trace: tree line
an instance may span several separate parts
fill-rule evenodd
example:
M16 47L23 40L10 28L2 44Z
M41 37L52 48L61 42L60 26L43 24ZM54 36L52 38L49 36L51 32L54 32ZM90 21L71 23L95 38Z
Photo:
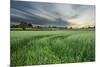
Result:
M31 23L22 22L18 25L11 25L11 28L22 28L22 30L26 30L26 28L39 28L37 29L46 28L53 28L57 29L58 28L59 29L73 29L73 27L69 27L69 28L68 27L64 27L52 26L48 26L44 27L46 26L43 27L39 25L34 26L33 27ZM93 27L89 26L86 28L90 29L95 28L95 26ZM81 29L86 29L84 27Z

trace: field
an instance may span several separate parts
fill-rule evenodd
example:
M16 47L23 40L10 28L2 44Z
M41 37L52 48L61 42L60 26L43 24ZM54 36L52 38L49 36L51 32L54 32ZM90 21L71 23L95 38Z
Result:
M95 32L93 31L11 31L11 65L19 65L17 66L26 65L31 65L46 64L50 64L67 63L84 62L95 61Z

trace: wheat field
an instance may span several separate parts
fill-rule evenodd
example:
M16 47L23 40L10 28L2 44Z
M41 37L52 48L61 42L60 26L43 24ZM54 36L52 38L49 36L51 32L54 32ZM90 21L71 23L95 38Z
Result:
M11 58L10 56L11 60L11 65L18 66L26 65L30 65L47 64L52 64L67 63L84 62L95 61L95 32L93 31L11 31Z

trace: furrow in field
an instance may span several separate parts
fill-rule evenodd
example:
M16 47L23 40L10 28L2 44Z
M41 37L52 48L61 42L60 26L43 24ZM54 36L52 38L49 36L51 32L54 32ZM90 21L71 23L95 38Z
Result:
M26 45L23 45L17 48L13 53L13 55L15 51L15 55L17 51L17 53L20 52L22 51L20 50L25 50L23 51L28 50L25 52L27 55L27 51L29 51L31 47L31 45L36 45L38 44L28 44L31 42L34 42L34 39L37 40L38 40L42 38L51 37L53 35L47 35L49 36L45 35L47 36L36 36L26 40L29 40L27 41L24 40ZM19 42L22 44L24 42ZM57 35L57 34L56 33L56 35ZM46 44L45 43L45 45L46 45ZM33 47L34 47L35 46L33 46ZM33 48L33 50L34 50L34 49ZM48 48L48 50L49 50L49 49ZM53 55L53 54L52 53L52 55ZM56 56L56 58L57 58L57 57ZM32 40L33 40L33 41L32 41Z
M39 50L43 52L40 52L40 54L44 53L44 51L47 52L44 50L45 48L49 48L46 50L49 51L49 54L53 56L54 56L59 59L58 59L61 63L60 56L58 56L56 55L56 51L54 49L59 49L59 50L62 50L62 44L65 45L63 44L63 38L66 38L74 34L67 34L67 35L53 35L53 36L45 37L45 38L40 38L40 39L37 39L37 41L35 42L35 44L31 41L30 42L32 42L30 46L26 46L26 47L30 47L31 46L33 51L37 51ZM59 40L61 43L58 42L59 43L59 45L58 44L56 44L56 42L54 42L54 39L56 41L56 39L61 39ZM56 46L58 47L56 48ZM59 53L58 51L57 53ZM45 56L45 53L44 56ZM57 41L58 41L58 40ZM61 43L62 43L62 44ZM56 45L55 45L56 44ZM58 45L58 46L57 45Z
M52 39L53 40L59 38L60 39L64 39L71 36L75 36L82 33L84 34L84 32L73 32L69 33L67 32L63 32L65 33L55 34L49 37L42 38L38 39L41 40Z
M17 45L19 49L20 46L24 45L24 46L27 45L28 42L30 42L31 40L36 40L36 39L39 40L40 39L41 40L42 39L46 40L46 39L53 39L53 40L57 38L65 38L65 36L67 36L67 35L52 34L52 35L41 35L41 36L32 36L32 37L25 38L21 40L20 39L15 39L15 41L18 40L17 43L15 43L13 41L11 41L11 44L13 48L13 44L15 48ZM11 51L14 51L14 50L12 50L12 48L11 48ZM24 43L24 42L26 42ZM60 33L61 34L61 33ZM11 39L12 40L12 39ZM13 40L14 40L14 39ZM14 48L13 49L14 49ZM16 50L16 49L15 50Z
M54 34L49 36L42 36L40 37L39 35L38 37L35 37L34 38L33 37L29 39L28 39L27 43L25 43L26 45L24 45L16 49L15 53L17 51L17 52L20 52L21 50L24 50L26 54L28 53L27 51L30 51L30 50L35 53L34 51L37 51L39 50L43 52L39 52L41 55L42 53L47 53L47 52L44 52L46 50L49 51L49 52L52 58L56 58L55 60L58 59L58 60L61 60L58 58L58 56L55 56L54 52L51 50L50 43L52 42L52 40L55 40L56 38L60 38L63 39L64 37L69 36L69 34L66 35ZM35 43L33 43L34 41L37 41ZM48 47L47 44L49 44ZM25 50L27 50L26 52ZM29 58L29 57L26 57ZM31 43L31 42L33 42ZM35 40L34 39L35 39ZM48 49L47 49L48 48ZM32 49L32 50L31 49ZM45 54L44 54L45 55ZM33 55L32 56L33 56ZM42 58L42 57L41 58Z
M60 35L58 34L52 34L48 35L41 35L37 36L39 35L26 38L21 39L23 40L18 39L18 40L16 38L15 42L17 40L17 43L13 42L12 38L11 41L12 39L11 44L11 51L13 52L23 48L24 47L28 45L28 43L29 43L33 40L34 41L35 40L39 40L40 42L41 39L45 39L46 41L46 39L58 37L58 36L54 36L56 35ZM59 36L60 38L61 36L64 37L62 35Z
M12 52L20 49L21 47L21 49L28 44L31 40L36 39L38 39L48 37L53 35L44 35L42 36L35 36L27 38L17 41L17 43L14 43L12 40L11 45L11 50Z
M64 56L66 56L66 52L68 52L69 51L70 52L69 50L65 51L66 49L68 49L69 46L70 46L70 44L72 43L70 38L70 43L69 42L67 43L67 38L74 37L76 36L78 39L82 37L83 38L84 36L81 36L84 35L85 33L78 33L78 34L76 34L74 33L74 34L70 34L70 35L68 34L67 35L56 35L56 36L50 36L50 37L43 38L39 40L38 42L40 41L40 44L39 44L41 46L42 45L43 48L43 44L45 44L44 47L48 44L49 48L48 48L50 51L53 52L54 55L57 56L59 59L63 57L62 55L64 54ZM77 41L77 39L76 39L75 43L76 43L76 47L78 47L77 44L80 44L80 42L79 41ZM79 38L77 37L77 35L80 35ZM75 49L72 47L72 48L70 47L70 49ZM67 46L68 44L69 43L69 46ZM64 39L66 39L65 41ZM47 43L45 44L45 42ZM77 50L74 50L77 51ZM41 41L41 40L43 40ZM43 43L41 44L41 43ZM59 52L59 51L61 51ZM68 40L69 41L69 40ZM74 42L73 42L74 43ZM67 47L66 46L67 46ZM77 49L77 48L76 49ZM72 53L73 54L73 53ZM78 54L78 53L77 54ZM77 56L77 55L76 56ZM63 61L62 62L63 62Z
M67 34L63 33L61 34L55 34L49 37L41 38L38 40L50 40L48 39L53 40L58 38L61 39L66 38L74 34Z

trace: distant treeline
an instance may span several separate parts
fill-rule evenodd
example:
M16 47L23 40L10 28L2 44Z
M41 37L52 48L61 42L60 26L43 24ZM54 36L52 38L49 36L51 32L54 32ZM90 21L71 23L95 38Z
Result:
M84 28L76 29L72 27L65 27L51 26L45 26L37 25L33 25L29 23L21 22L20 24L16 25L11 25L11 30L14 31L14 30L17 31L23 31L24 30L29 31L33 30L31 31L40 31L44 30L45 32L45 30L49 31L56 30L81 30L79 29L83 30L87 29L90 30L94 30L95 28L95 26L93 27L88 26L88 28Z

